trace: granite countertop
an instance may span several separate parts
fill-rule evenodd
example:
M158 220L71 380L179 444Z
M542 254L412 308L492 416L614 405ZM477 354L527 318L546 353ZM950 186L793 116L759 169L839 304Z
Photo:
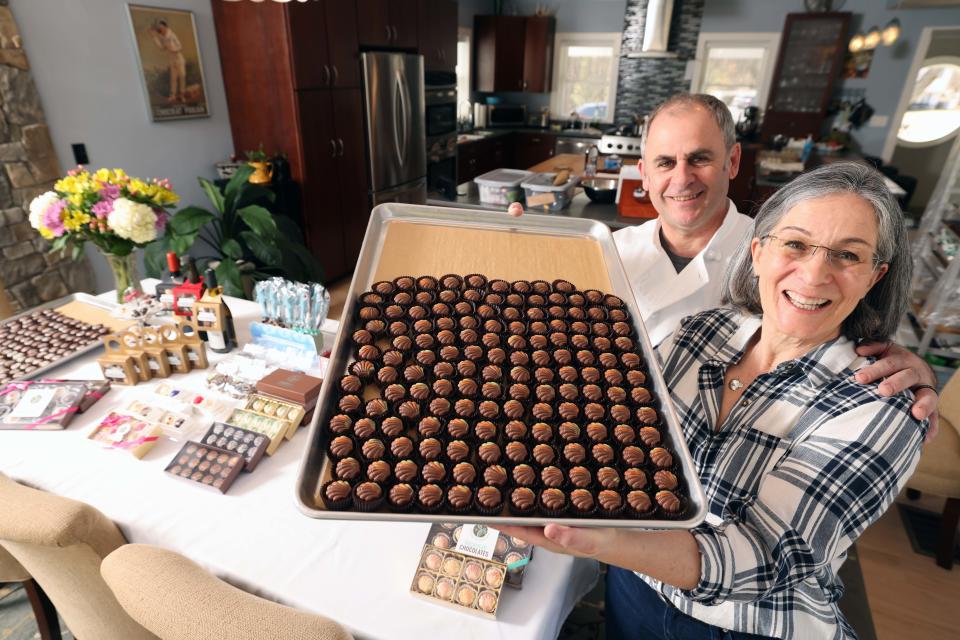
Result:
M599 139L603 134L602 130L589 128L581 129L566 129L559 131L554 131L546 128L534 127L497 127L499 128L477 129L467 132L458 132L458 144L468 144L479 140L488 139L514 133L528 133L533 134L537 133L554 135L560 137L567 137ZM466 140L461 140L460 136L481 136L483 137Z
M561 211L553 213L545 213L540 209L524 207L527 212L546 215L590 219L605 223L613 230L644 223L648 219L640 218L629 218L620 216L616 204L598 204L591 201L582 190L578 187L569 206ZM506 206L486 204L480 201L477 185L471 181L458 186L456 199L447 199L437 194L429 193L427 203L429 205L502 212L506 210Z

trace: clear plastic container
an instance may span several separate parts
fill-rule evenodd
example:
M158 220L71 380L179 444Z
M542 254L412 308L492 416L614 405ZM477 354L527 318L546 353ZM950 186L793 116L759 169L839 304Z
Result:
M573 198L575 189L580 179L572 174L565 183L560 185L554 185L554 180L557 175L556 173L538 173L521 183L525 193L526 203L526 208L530 210L541 210L547 212L555 212L568 207Z
M476 177L474 181L478 186L481 203L506 206L521 199L523 194L521 183L534 174L528 171L508 169L497 169Z

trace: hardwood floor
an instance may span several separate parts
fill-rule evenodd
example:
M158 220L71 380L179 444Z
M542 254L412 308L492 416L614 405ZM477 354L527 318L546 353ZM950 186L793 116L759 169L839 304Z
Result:
M933 558L914 553L902 524L897 508L893 506L857 540L862 571L878 640L895 640L905 638L922 638L926 640L956 640L960 635L960 564L950 572L937 566ZM897 500L925 509L940 513L944 500L925 495L916 501L908 501L904 495Z

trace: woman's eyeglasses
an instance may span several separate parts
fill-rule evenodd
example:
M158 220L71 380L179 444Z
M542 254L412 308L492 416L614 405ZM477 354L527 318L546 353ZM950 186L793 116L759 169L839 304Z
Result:
M781 238L770 233L761 237L761 242L768 239L776 241L773 244L785 258L801 262L808 260L820 249L824 250L827 263L834 268L842 270L864 268L875 269L883 262L866 248L861 249L834 249L821 245L811 244L795 238Z

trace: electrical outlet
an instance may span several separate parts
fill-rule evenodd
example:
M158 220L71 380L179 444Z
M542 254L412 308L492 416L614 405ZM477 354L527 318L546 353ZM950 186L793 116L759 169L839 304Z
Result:
M85 165L90 163L84 143L75 143L71 145L76 165Z

